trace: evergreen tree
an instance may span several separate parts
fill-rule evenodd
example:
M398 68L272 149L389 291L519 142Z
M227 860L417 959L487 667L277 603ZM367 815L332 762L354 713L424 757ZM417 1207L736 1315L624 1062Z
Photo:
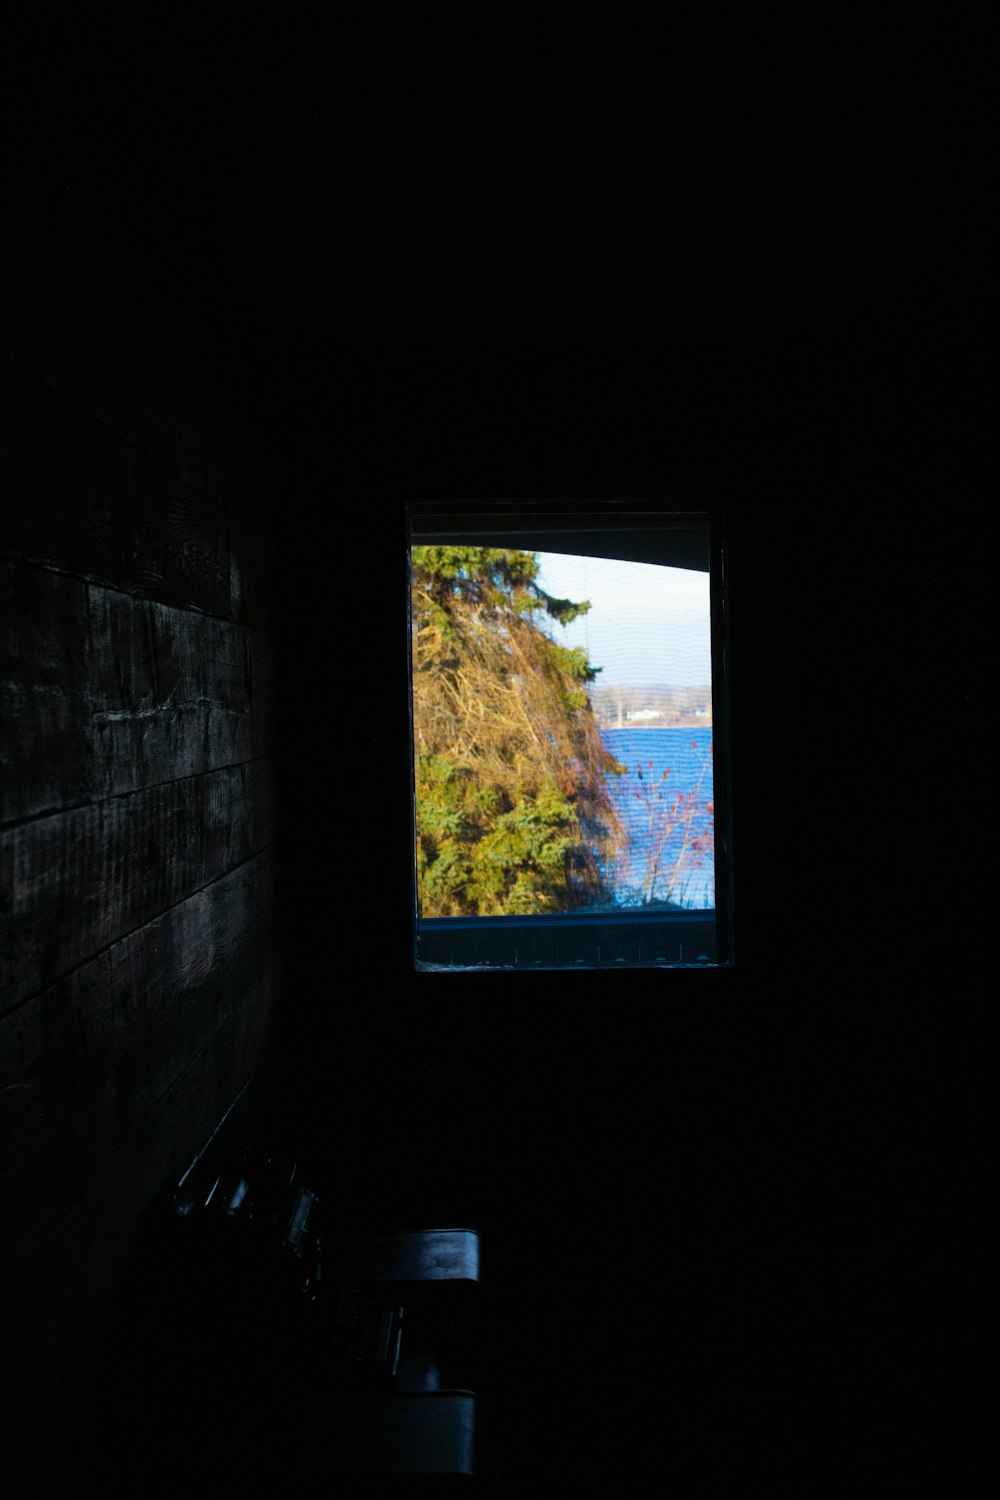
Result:
M505 915L567 910L594 903L605 894L605 875L625 840L605 786L605 777L624 770L602 746L586 689L600 669L590 666L584 650L559 646L541 626L550 618L565 624L586 612L590 605L551 597L537 583L539 564L535 554L504 549L424 546L412 548L411 595L412 663L418 898L422 915Z

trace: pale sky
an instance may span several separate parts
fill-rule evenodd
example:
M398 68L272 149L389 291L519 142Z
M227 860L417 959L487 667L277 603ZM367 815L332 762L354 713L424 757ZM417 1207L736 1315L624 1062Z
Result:
M711 681L709 573L654 565L540 551L538 584L550 595L575 601L591 600L589 613L565 627L548 620L554 639L564 646L584 646L592 665L604 668L595 685L638 683L670 685L708 685Z

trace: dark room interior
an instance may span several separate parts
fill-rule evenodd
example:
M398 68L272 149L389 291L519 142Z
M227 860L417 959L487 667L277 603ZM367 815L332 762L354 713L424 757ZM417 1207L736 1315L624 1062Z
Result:
M981 323L960 289L909 314L925 269L946 280L951 242L931 236L919 272L896 257L928 194L945 221L969 199L945 144L915 152L925 95L902 74L873 139L790 73L764 95L748 62L604 41L578 55L533 33L458 69L426 27L417 54L309 29L282 39L184 36L147 27L33 50L7 98L2 318L3 852L3 1344L12 1493L175 1494L199 1477L225 1493L321 1481L330 1493L451 1493L442 1475L416 1483L346 1474L297 1352L251 1298L231 1338L186 1283L164 1204L192 1163L294 1163L334 1234L471 1228L482 1246L475 1333L478 1493L499 1496L895 1494L900 1473L939 1454L928 1370L972 1366L979 1334L968 1286L979 1262L977 1176L984 1105L975 1021L973 829L956 817L947 858L919 868L912 808L946 796L944 768L926 786L927 689L956 733L981 713L972 654L979 586L955 583L956 517L978 494ZM731 549L731 736L735 962L730 969L448 975L414 972L405 512L410 502L724 498ZM952 1463L969 1462L972 1402L948 1441ZM975 89L956 133L975 134Z

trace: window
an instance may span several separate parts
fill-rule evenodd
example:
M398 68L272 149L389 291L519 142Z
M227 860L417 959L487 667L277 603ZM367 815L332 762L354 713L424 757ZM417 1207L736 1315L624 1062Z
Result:
M415 959L420 969L722 966L732 961L725 669L725 542L720 502L544 502L414 504L409 509L409 589Z

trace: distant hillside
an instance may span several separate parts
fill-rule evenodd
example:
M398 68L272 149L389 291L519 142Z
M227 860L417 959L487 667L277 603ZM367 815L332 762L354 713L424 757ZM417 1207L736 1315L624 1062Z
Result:
M653 727L704 727L712 723L711 689L709 685L679 686L657 684L595 685L588 690L599 727L626 727L630 725Z

